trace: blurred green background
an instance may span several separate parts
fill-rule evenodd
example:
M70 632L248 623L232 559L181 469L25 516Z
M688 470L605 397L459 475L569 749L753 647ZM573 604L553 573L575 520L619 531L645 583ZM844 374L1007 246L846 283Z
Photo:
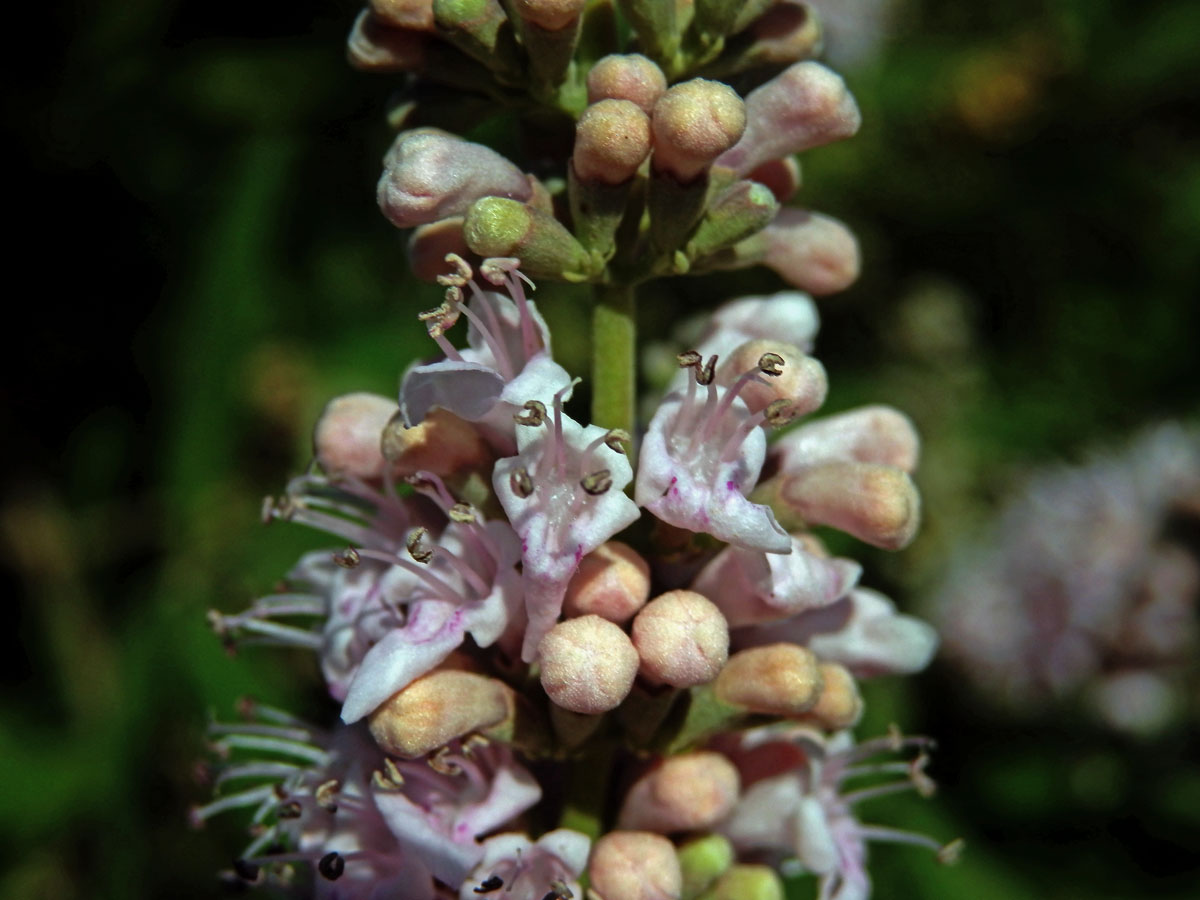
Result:
M210 897L219 893L214 873L242 847L236 815L193 833L185 809L207 795L196 779L209 714L228 716L243 693L306 710L323 708L312 659L266 650L229 658L204 624L205 609L237 610L275 583L300 550L322 542L298 528L259 526L259 501L307 462L307 429L326 398L353 389L391 393L406 362L429 349L414 317L437 293L407 280L402 240L375 210L373 187L389 136L381 114L395 83L345 67L341 43L356 10L353 3L244 4L129 0L121 4L53 3L12 12L4 126L9 135L12 308L3 392L5 464L0 477L0 571L15 626L3 636L4 695L0 703L0 897ZM1148 420L1197 414L1200 263L1200 5L1189 0L974 3L918 0L902 5L880 56L846 74L865 114L859 138L806 156L803 202L848 221L863 241L865 272L855 289L825 301L818 354L831 374L830 410L878 400L910 410L928 442L921 476L928 512L924 537L898 557L865 552L870 579L912 610L935 581L954 540L1005 496L1015 472L1041 460L1076 458L1089 443L1117 440ZM880 802L866 817L969 843L961 865L945 869L917 850L873 848L876 897L1101 898L1200 896L1200 742L1184 726L1148 742L1117 737L1070 710L1012 721L986 709L938 664L920 678L869 687L867 734L893 721L941 740L932 772L944 788L934 801ZM725 296L777 287L766 273L667 283L644 307L647 334ZM544 293L569 369L584 370L576 296ZM799 882L791 896L812 897L812 882Z

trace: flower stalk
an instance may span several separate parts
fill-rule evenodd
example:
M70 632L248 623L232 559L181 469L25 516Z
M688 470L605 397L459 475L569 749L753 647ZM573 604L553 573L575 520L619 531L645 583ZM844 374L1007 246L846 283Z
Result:
M592 419L594 423L609 429L621 429L631 435L635 434L636 362L636 294L633 285L596 285L594 289L592 328L593 339L592 396Z

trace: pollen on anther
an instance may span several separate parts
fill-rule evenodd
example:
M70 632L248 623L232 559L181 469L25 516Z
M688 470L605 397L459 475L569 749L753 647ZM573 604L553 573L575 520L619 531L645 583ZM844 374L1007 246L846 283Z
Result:
M518 424L530 426L538 426L544 423L547 412L545 404L536 400L530 400L525 402L523 407L527 412L523 414L514 415L514 419Z
M580 482L581 487L590 495L597 496L606 492L612 487L613 481L611 473L608 469L601 469L587 475Z
M789 423L796 418L794 403L787 399L777 399L769 404L763 412L765 420L768 424L774 427L780 427Z
M758 370L764 374L772 376L778 376L782 374L782 368L785 364L785 360L781 355L771 352L767 352L762 355L758 362Z
M474 522L476 518L476 514L474 509L470 504L464 503L456 503L448 510L447 514L451 520L460 523L467 523Z
M427 532L426 528L420 527L412 532L407 539L406 546L411 557L418 562L423 563L427 563L433 558L433 551L427 548L421 546L421 542L425 536Z
M527 498L532 495L534 488L531 478L527 470L523 467L519 467L512 472L510 476L510 487L515 495L523 499Z
M357 550L352 547L348 547L344 552L332 554L334 563L340 567L350 569L357 567L361 563L361 558Z
M624 455L625 451L624 444L632 440L631 435L626 431L622 429L611 429L605 437L604 442L608 448Z

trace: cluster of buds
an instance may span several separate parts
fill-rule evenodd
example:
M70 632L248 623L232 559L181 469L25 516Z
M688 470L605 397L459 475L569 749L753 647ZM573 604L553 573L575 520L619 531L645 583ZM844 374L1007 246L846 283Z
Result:
M414 271L432 280L448 251L467 258L520 257L526 274L536 279L632 284L652 277L766 264L799 289L819 294L842 290L858 276L858 247L849 229L831 217L783 206L800 188L800 171L793 154L853 135L860 123L858 108L840 76L810 58L820 45L820 28L812 8L796 2L670 4L652 0L617 4L634 29L631 46L621 46L611 4L545 0L541 2L404 2L377 0L360 18L350 40L351 58L364 66L416 72L415 98L393 119L401 130L386 157L377 195L383 214L398 227L413 230L408 248ZM548 108L549 121L538 120L540 144L558 129L570 154L564 168L529 173L491 149L442 130L441 103L420 103L424 80L457 79L478 67L492 109L538 101ZM743 97L716 77L734 73L755 87ZM446 61L458 53L459 66Z
M822 33L810 6L791 0L373 0L350 36L351 59L365 68L407 72L409 101L392 112L400 132L386 157L377 195L386 217L411 233L413 271L444 285L445 302L419 316L441 356L408 369L396 398L354 393L330 402L314 429L314 466L263 507L265 519L303 523L334 536L337 547L303 556L281 591L236 614L211 613L212 625L229 644L270 643L313 650L341 721L331 732L261 709L239 725L214 725L218 798L194 812L197 823L231 807L253 807L252 839L231 875L247 880L314 885L317 896L547 900L775 900L789 871L817 875L822 898L866 898L866 843L894 839L954 854L925 837L860 822L857 802L905 788L930 793L925 740L893 735L856 746L850 732L863 715L862 679L920 671L938 643L933 629L861 583L862 566L831 554L813 528L830 526L878 548L903 548L919 525L916 433L901 412L874 405L800 424L826 401L826 368L811 355L818 319L812 297L848 286L859 268L855 238L836 220L783 206L800 185L794 154L853 134L860 114L840 77L813 60ZM801 292L743 298L718 309L694 340L676 340L677 369L640 428L633 418L633 287L651 277L766 263ZM554 358L531 278L596 284L596 343L629 365L596 364L597 425L575 420L570 403L578 381ZM521 113L538 162L526 168L444 129L501 108ZM718 79L736 75L745 95ZM886 751L907 759L868 762Z
M1037 472L999 514L983 539L960 555L939 592L937 612L949 657L985 695L1016 710L1035 711L1069 699L1082 699L1110 728L1141 733L1155 733L1178 719L1195 689L1195 659L1200 640L1196 616L1200 595L1200 549L1194 541L1200 518L1200 436L1176 424L1165 424L1143 433L1121 455L1107 454L1076 468L1058 467Z
M840 789L847 775L904 772L901 786L930 789L923 763L847 766L882 749L926 746L899 737L855 749L848 733L863 714L860 679L919 671L937 646L934 631L860 583L861 566L830 554L810 527L830 525L878 547L899 548L915 534L919 501L910 476L917 462L918 440L907 418L889 407L869 406L802 424L768 446L767 431L816 411L827 393L826 370L800 347L811 348L817 320L811 299L795 294L739 299L718 310L696 349L679 353L679 374L644 433L635 471L627 454L630 434L577 423L563 408L576 383L550 356L550 335L513 259L486 260L482 287L465 261L451 256L445 304L420 316L446 356L408 370L398 401L365 393L341 397L328 404L314 431L315 470L266 503L266 517L304 523L334 535L345 547L304 556L283 590L234 615L212 614L214 626L231 641L267 642L313 649L343 722L331 738L294 723L218 727L220 748L280 752L294 762L238 761L222 772L221 781L268 775L285 785L223 796L197 813L199 818L235 805L258 804L256 837L238 868L258 880L291 877L296 860L321 861L336 850L339 870L374 888L400 872L424 885L413 897L484 893L490 883L532 900L578 892L581 872L600 899L779 897L781 863L792 859L821 877L825 896L865 896L864 842L901 834L859 824L850 807L865 794ZM624 798L607 834L555 828L534 842L530 822L570 823L573 797L546 797L526 764L583 771ZM303 798L355 771L355 801L330 811ZM617 539L646 512L658 523L637 547ZM469 320L467 347L454 348L446 333L460 317ZM300 849L264 853L283 833ZM280 809L300 803L298 832ZM755 825L767 811L785 824Z

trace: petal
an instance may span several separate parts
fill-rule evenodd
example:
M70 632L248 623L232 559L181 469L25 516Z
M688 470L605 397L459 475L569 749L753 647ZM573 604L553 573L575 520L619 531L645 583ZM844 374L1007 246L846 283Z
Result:
M411 426L422 421L431 408L438 407L444 408L469 421L478 421L493 409L504 388L504 381L495 369L475 362L444 360L440 362L415 367L405 375L400 394L400 407L405 423Z

